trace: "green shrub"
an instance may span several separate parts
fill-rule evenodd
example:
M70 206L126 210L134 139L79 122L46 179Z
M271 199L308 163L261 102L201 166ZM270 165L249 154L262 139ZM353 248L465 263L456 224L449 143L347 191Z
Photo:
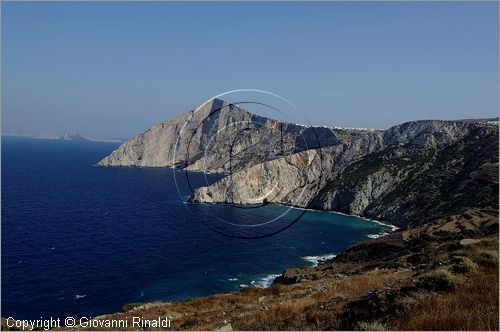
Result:
M199 317L195 316L190 316L185 318L182 324L182 327L186 328L191 327L197 324L201 321Z
M409 311L427 299L430 295L430 293L426 291L419 290L419 291L410 292L410 293L397 300L397 303L400 308L404 311Z
M446 269L442 269L440 270L434 271L422 277L417 285L421 288L428 290L435 291L442 291L454 289L461 280L459 276L455 276Z
M359 322L356 329L358 331L383 331L387 330L386 326L382 323L379 321L373 321L371 322Z
M473 262L473 261L466 257L454 257L453 259L452 272L456 274L470 274L477 270L477 264Z
M483 250L475 256L474 259L478 264L485 267L496 268L498 267L498 253L497 251L489 250Z
M140 306L144 304L143 302L136 302L132 303L124 304L122 307L122 312L126 312L134 309L135 308Z

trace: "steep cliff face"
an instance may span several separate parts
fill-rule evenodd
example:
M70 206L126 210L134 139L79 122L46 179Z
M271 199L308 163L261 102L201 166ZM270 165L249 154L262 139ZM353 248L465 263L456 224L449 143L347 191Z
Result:
M304 206L319 190L319 185L325 182L321 180L322 167L333 167L333 160L330 153L325 153L324 149L315 149L301 152L277 159L258 164L226 177L212 186L201 188L194 193L190 200L192 202L247 204L257 204L265 202L278 202L289 205Z
M265 202L271 202L307 208L312 198L319 194L321 188L325 185L326 181L341 173L349 164L371 152L381 149L380 140L381 136L373 133L366 133L355 138L350 135L349 140L340 140L334 146L318 149L311 149L275 159L243 169L228 176L210 186L197 189L190 199L191 202L219 203L248 204L257 204Z
M192 202L250 204L258 204L266 201L296 206L338 211L352 214L365 215L365 210L372 204L418 168L421 158L428 158L429 153L461 139L475 129L478 125L447 121L418 121L395 126L383 132L369 134L365 132L350 133L349 137L337 140L334 145L318 150L303 152L272 160L237 172L208 187L198 189L191 198Z
M459 214L470 208L482 208L498 210L498 127L480 126L470 131L465 137L453 141L449 144L430 148L409 144L385 150L371 155L351 165L343 174L327 183L312 204L313 207L324 210L331 210L360 215L389 222L401 226L415 226L454 214Z
M126 142L98 163L99 166L175 167L180 167L195 171L220 172L234 172L264 162L297 152L340 144L356 140L362 137L368 137L366 142L368 151L382 144L382 131L339 130L321 127L307 127L266 118L247 112L241 108L218 99L216 99L195 110L191 111L156 126Z
M228 137L233 137L235 132L244 131L247 127L261 130L270 126L269 120L247 112L236 106L227 103L221 100L215 99L196 110L192 110L171 120L160 123L143 133L126 142L98 163L99 166L127 166L150 167L169 167L178 166L183 167L194 164L198 161L195 167L190 167L195 170L220 171L224 169L227 158L220 158L223 143L228 143ZM248 138L243 134L236 144L235 150L250 148L255 142ZM202 160L206 162L198 162Z
M370 205L394 189L399 183L413 174L423 169L431 160L436 151L436 148L427 148L421 145L412 145L392 146L379 152L371 154L352 164L341 174L327 183L311 204L313 208L336 211L349 214L364 215Z

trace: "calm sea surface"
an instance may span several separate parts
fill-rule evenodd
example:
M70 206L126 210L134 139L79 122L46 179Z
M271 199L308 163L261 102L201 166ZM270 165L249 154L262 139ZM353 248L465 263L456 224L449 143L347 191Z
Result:
M93 165L115 148L118 144L53 141L18 138L2 138L2 192L1 221L2 251L1 256L2 317L29 319L44 317L89 316L119 311L124 303L137 302L179 300L236 290L247 285L264 286L272 280L271 275L280 273L284 268L311 265L321 255L337 253L347 246L388 230L382 226L362 219L334 214L308 211L290 227L275 235L259 239L240 239L232 237L264 236L284 228L299 217L304 211L273 205L251 208L222 205L188 204L183 202L190 192L185 172L168 169L127 168L101 168ZM218 176L205 176L200 173L188 173L192 188L216 181ZM273 222L268 222L284 213L283 217Z

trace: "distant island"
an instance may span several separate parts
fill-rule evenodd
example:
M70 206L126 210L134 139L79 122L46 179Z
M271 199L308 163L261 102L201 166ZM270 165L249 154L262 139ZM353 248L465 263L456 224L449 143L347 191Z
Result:
M15 129L11 129L2 131L2 136L9 137L24 137L36 139L47 140L53 140L76 141L103 142L116 143L120 143L124 141L123 139L108 138L104 137L99 137L84 135L77 133L66 133L62 134L46 133L36 133Z

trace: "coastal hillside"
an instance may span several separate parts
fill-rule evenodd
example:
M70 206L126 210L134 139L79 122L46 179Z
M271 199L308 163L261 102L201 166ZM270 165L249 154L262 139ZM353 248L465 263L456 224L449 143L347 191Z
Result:
M178 302L131 303L123 306L123 311L94 318L99 330L107 330L105 322L111 320L129 320L136 315L149 319L169 317L175 330L365 330L369 331L396 330L499 330L498 267L498 127L489 125L472 128L464 137L445 145L428 148L422 145L402 144L369 155L351 164L336 178L327 182L320 194L313 200L320 208L341 210L345 212L386 216L390 222L405 227L385 236L350 246L335 257L321 261L314 267L285 269L269 288L246 287L236 292ZM76 330L88 330L88 327L76 326ZM315 155L319 151L308 151Z
M409 122L386 130L374 130L346 128L309 127L275 120L250 113L238 106L219 99L214 99L197 108L155 126L124 143L109 155L98 162L98 166L170 167L184 168L188 170L222 173L235 172L261 163L304 151L333 147L330 152L335 160L335 171L341 170L345 163L389 146L408 144L422 145L430 147L446 144L467 134L469 130L477 125L478 121L445 121L433 120Z
M336 211L363 216L373 219L385 221L398 226L416 226L453 214L458 214L471 207L491 209L498 209L498 126L477 126L464 137L442 147L428 148L412 144L392 147L376 153L371 154L349 166L341 175L327 183L311 204L313 208Z

